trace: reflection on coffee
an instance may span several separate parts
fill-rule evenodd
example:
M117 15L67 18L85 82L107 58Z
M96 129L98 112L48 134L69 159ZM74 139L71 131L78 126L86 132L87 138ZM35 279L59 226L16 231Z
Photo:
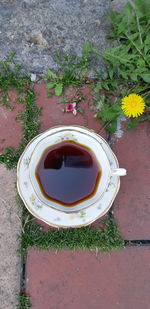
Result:
M49 200L60 203L64 206L75 206L80 202L90 198L94 195L97 189L101 176L101 168L99 163L95 155L89 148L75 142L70 141L67 141L48 147L44 152L40 160L36 169L36 177L43 195Z

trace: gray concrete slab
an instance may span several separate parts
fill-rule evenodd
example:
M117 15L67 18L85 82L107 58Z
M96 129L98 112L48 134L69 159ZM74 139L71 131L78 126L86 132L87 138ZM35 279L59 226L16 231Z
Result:
M21 228L21 212L19 208L16 203L16 191L15 187L16 177L16 170L9 171L2 165L0 165L0 309L16 309L17 301L16 294L20 294L21 261L20 256L16 251L19 247L19 243L16 237L20 234Z
M106 38L110 28L108 23L103 16L110 7L119 8L127 1L125 0L56 0L2 0L0 2L0 60L1 60L12 51L16 51L16 59L24 66L27 71L42 73L44 69L49 67L57 69L57 66L54 57L56 50L61 49L64 53L73 54L80 56L84 42L91 42L95 46L101 50L104 50L109 44Z

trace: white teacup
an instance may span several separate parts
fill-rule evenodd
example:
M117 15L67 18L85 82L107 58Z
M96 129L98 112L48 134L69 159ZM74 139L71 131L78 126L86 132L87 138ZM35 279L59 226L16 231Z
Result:
M110 163L104 150L100 142L94 137L94 132L92 137L89 135L87 129L87 133L80 132L80 131L75 129L75 127L68 126L68 127L64 129L60 127L60 131L51 134L41 140L36 146L32 154L29 166L29 173L32 185L37 195L41 201L48 206L64 212L74 212L79 211L90 206L102 198L103 194L106 192L110 179L111 175L116 175L116 177L126 175L126 170L121 168L115 169L111 169ZM87 147L94 153L101 168L101 173L102 171L101 177L96 190L95 194L88 198L80 202L74 206L65 206L58 202L49 199L44 196L41 190L35 174L36 169L41 159L44 152L47 148L56 144L64 142L65 141L72 141Z

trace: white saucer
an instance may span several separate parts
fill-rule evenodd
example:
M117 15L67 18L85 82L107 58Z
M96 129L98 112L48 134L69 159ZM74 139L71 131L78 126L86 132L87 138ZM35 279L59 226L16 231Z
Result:
M104 215L110 208L118 192L120 185L120 176L112 176L107 190L104 194L100 201L89 207L85 209L75 213L65 213L50 207L40 201L35 192L31 184L29 173L29 164L32 153L37 143L42 139L48 135L52 133L60 130L60 126L51 128L45 132L37 136L28 144L20 158L18 163L17 170L17 186L19 194L25 205L32 215L50 225L55 227L70 228L80 227L88 225ZM70 126L80 132L84 132L88 130L89 135L94 136L100 142L105 151L110 162L112 168L119 168L118 160L105 140L97 134L92 131L86 128L78 126ZM68 128L65 125L63 129Z

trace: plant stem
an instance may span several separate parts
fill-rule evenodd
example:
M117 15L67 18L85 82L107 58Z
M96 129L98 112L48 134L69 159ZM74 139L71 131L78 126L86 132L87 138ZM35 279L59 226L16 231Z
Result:
M137 24L139 33L140 41L142 45L143 43L141 32L140 26L139 19L136 9L136 7L132 0L130 0L130 2L135 12Z
M99 134L104 131L111 122L110 121L106 123L98 133Z

